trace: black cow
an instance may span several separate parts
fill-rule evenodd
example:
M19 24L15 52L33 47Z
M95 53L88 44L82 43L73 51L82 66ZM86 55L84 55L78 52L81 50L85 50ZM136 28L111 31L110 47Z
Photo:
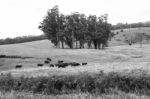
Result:
M63 63L64 61L63 60L59 60L58 63Z
M0 58L5 58L7 56L5 55L0 55Z
M15 69L16 68L17 69L18 68L22 68L22 65L16 65Z
M130 47L132 44L133 43L129 43Z
M42 64L37 64L37 66L42 67L44 65Z
M47 60L45 60L44 63L48 64L51 63Z
M79 66L80 64L76 62L73 62L69 64L72 66Z
M47 58L48 61L52 61L52 59L51 58Z
M83 64L82 62L82 65L86 65L88 64L84 62Z
M54 64L50 64L50 67L54 67Z
M57 66L59 68L64 68L68 66L70 64L68 63L59 63L54 65Z

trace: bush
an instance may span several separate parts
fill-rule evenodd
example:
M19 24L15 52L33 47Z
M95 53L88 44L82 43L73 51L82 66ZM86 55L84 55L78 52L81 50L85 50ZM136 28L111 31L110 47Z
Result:
M107 74L100 72L99 74L91 75L84 74L71 76L59 76L47 77L27 78L23 77L17 78L15 78L9 74L7 75L0 76L0 91L6 91L6 92L14 90L15 91L25 91L34 93L51 94L61 94L80 93L78 92L95 94L110 93L116 89L127 93L132 92L130 93L145 94L150 94L150 76L144 75L143 75L139 77L127 76L128 75L121 76L119 73L115 72L111 72Z

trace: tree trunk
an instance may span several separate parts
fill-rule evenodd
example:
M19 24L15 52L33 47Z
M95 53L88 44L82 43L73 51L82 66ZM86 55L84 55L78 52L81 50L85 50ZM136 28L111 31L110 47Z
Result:
M87 41L88 49L90 49L90 41Z
M62 39L62 49L64 49L64 41Z
M94 43L94 48L97 49L97 41L92 42Z
M78 48L78 44L77 43L78 43L76 38L76 49Z
M92 42L91 39L89 43L89 48L93 48L91 46Z
M80 50L82 47L81 40L79 40L79 44L80 48L79 46Z
M96 43L98 44L98 49L102 48L101 47L101 43L100 42Z
M74 31L72 29L72 41L71 45L72 43L71 48L73 48L74 40Z

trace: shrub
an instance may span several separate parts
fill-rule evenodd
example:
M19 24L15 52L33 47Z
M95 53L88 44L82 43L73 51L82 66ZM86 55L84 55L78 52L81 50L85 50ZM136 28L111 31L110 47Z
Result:
M0 91L4 91L7 92L12 90L17 91L25 91L34 93L51 94L60 94L79 93L79 92L86 93L98 94L107 93L105 94L113 92L111 91L118 89L116 90L122 91L127 93L132 92L130 93L145 94L150 94L150 77L147 73L147 75L144 74L138 77L125 75L123 76L116 72L111 72L107 74L101 71L99 74L92 75L86 74L75 75L69 76L61 76L45 77L27 78L23 77L15 78L10 74L6 75L1 75L0 78Z

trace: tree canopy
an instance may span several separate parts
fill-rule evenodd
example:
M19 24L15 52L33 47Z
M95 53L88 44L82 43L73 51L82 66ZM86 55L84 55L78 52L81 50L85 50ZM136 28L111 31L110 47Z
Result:
M110 28L111 30L111 25L107 22L108 16L107 14L101 15L103 16L98 17L95 15L91 15L87 16L84 14L83 14L76 12L69 14L71 15L66 15L59 13L59 9L58 6L56 6L51 9L49 9L46 16L40 24L39 29L43 31L44 33L48 38L56 47L61 48L67 47L72 48L84 48L86 45L88 48L103 49L106 45L107 47L107 42L109 38L111 33Z

